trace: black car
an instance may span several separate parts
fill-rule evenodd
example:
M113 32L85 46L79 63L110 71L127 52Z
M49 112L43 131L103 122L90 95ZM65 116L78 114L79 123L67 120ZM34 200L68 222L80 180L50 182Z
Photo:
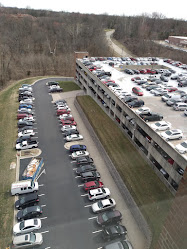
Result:
M96 76L100 78L101 77L105 75L109 76L110 77L113 75L109 72L104 72L106 71L100 73Z
M63 92L63 89L58 87L53 87L55 88L49 89L49 93L62 92Z
M183 80L184 81L180 81L178 84L179 87L183 87L187 86L187 80Z
M25 126L33 126L33 123L32 122L19 120L17 124L18 128L21 128Z
M62 104L68 103L65 101L67 100L62 99L58 100L54 102L55 105L63 103Z
M105 240L110 240L115 239L120 237L124 237L127 233L127 228L126 230L125 226L120 225L116 224L118 225L113 225L106 227L103 228L102 234L102 238Z
M17 214L17 219L18 221L34 218L40 216L42 214L42 210L41 206L40 206L36 205L38 206L33 206L25 208L26 209L20 210Z
M144 101L142 100L138 100L140 99L136 100L133 101L129 102L128 101L128 106L131 108L136 107L140 107L144 105Z
M18 128L18 132L25 131L23 130L28 130L32 129L33 130L34 129L33 126L25 126L21 128Z
M76 159L76 164L79 166L87 164L93 164L93 158L91 158L87 156L83 157L81 157Z
M32 206L38 203L39 202L39 198L37 194L38 193L30 193L32 194L27 194L23 196L18 200L15 203L15 208L19 209L20 210L30 206Z
M58 86L60 84L58 82L52 81L50 82L48 82L47 85L50 86L54 86L52 85Z
M85 182L97 180L101 177L99 172L97 171L88 171L90 172L85 172L80 174L81 178L82 181Z
M121 221L122 220L122 216L121 212L117 210L112 210L114 211L109 211L99 214L97 218L97 223L102 226L110 225L112 224L116 224L116 223Z
M160 114L152 112L150 112L146 114L142 114L138 115L146 122L151 121L161 121L163 118L164 117Z
M129 69L125 69L124 72L131 75L135 75L134 74L133 70Z
M146 90L150 91L151 90L159 87L157 85L154 85L146 87Z
M76 170L76 173L79 175L85 172L92 171L96 171L97 170L95 165L93 164L87 164L89 165L84 165L80 167Z
M16 140L16 144L19 143L21 143L23 141L30 141L34 139L30 136L32 135L25 135L27 136L20 137Z
M162 75L161 74L160 78L162 81L167 82L169 81L167 77Z
M123 98L123 101L126 103L131 102L135 100L138 100L138 97L134 96L125 96L127 97Z

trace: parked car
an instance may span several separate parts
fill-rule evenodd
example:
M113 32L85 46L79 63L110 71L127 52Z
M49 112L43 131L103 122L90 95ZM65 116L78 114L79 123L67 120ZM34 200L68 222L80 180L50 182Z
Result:
M161 75L160 78L160 80L165 81L163 82L168 82L169 81L167 77L163 75Z
M98 200L101 199L108 198L110 195L110 190L107 188L97 188L95 189L89 190L88 197L89 200L92 201Z
M18 121L20 119L22 119L26 117L34 117L30 114L22 113L18 113L17 116Z
M165 94L167 94L168 91L165 89L161 88L157 88L153 90L151 90L151 94L152 93L156 96L161 96Z
M33 136L35 135L35 131L34 133L33 129L26 129L28 130L23 130L18 133L18 137L23 137L28 135Z
M82 181L86 182L90 181L99 180L100 176L101 177L99 172L97 171L91 171L83 173L80 174L81 178Z
M62 126L66 125L70 125L75 126L78 124L74 121L68 120L61 120L61 122Z
M31 194L27 194L19 198L15 203L15 208L19 209L20 210L30 206L32 206L39 203L39 198L37 193L29 193Z
M128 105L130 108L139 107L140 107L144 105L144 101L142 100L138 100L140 99L136 100L133 101L129 102L128 101Z
M108 211L104 213L99 214L97 217L97 223L102 226L104 226L118 223L119 222L122 220L122 216L121 212L117 210L112 210L114 211Z
M139 96L143 96L143 91L138 87L133 87L132 90L132 92Z
M82 173L90 171L96 171L97 170L95 165L93 164L87 164L89 165L84 165L80 167L76 170L76 173L79 175Z
M139 115L140 114L146 114L150 112L150 108L146 107L142 107L138 109L134 112Z
M28 219L33 218L34 218L41 215L42 214L42 210L41 206L30 206L32 207L28 207L22 210L18 211L17 216L17 220L19 221Z
M50 89L49 88L49 93L63 92L63 89L59 87L54 87Z
M187 85L187 80L184 80L178 83L179 88L180 87L186 87Z
M27 248L41 245L43 242L43 237L41 233L29 233L27 234L16 236L13 237L13 243L12 248Z
M184 112L184 115L187 116L187 108Z
M92 210L95 214L96 213L108 210L114 208L116 205L116 203L114 199L113 198L109 198L109 199L100 200L97 202L93 204L92 205Z
M85 151L87 147L85 146L87 145L76 144L71 146L70 147L69 151L72 153L76 151Z
M76 129L72 130L68 130L64 132L64 135L65 137L68 136L75 134L79 134L79 131Z
M161 114L152 112L150 112L146 114L140 114L140 116L145 122L152 121L160 121L164 118L163 117Z
M167 141L175 139L182 139L183 135L182 131L178 129L172 129L174 130L169 130L161 133L161 136Z
M25 103L29 104L33 104L33 99L28 98L24 100L22 100L21 99L20 104L27 104Z
M19 109L25 108L28 109L32 109L34 107L30 104L20 104L18 108Z
M151 125L151 126L155 131L159 131L168 130L171 128L171 123L164 121L159 121L161 122L157 122Z
M123 101L126 103L139 99L135 96L127 96L123 98Z
M79 157L84 157L89 156L89 152L85 150L80 150L82 151L76 151L71 154L71 158L74 159L78 158Z
M125 69L124 72L128 74L133 75L134 74L133 70L129 69Z
M16 144L21 143L23 141L28 141L29 139L29 141L33 140L32 136L28 135L24 135L26 136L19 137L16 141Z
M51 81L47 82L48 87L49 86L54 86L52 85L56 86L59 85L59 82L54 81Z
M122 240L115 242L109 244L104 246L102 249L133 249L133 248L131 244L128 240L124 239L126 240Z
M25 118L19 120L23 121L26 121L34 123L35 121L34 117L32 116L28 117L23 117Z
M19 120L17 124L18 128L21 128L25 126L33 126L33 122L26 121L22 120Z
M83 191L88 191L94 189L101 188L105 185L100 181L96 180L97 181L91 181L84 183L83 189L85 190Z
M18 128L18 134L21 132L23 132L27 130L33 130L34 129L33 126L25 126L21 128Z
M178 88L174 87L171 87L167 88L167 91L170 92L174 92L178 90Z
M179 153L183 154L187 152L187 140L185 141L184 141L181 143L175 146L175 148Z
M78 128L76 126L70 125L64 125L61 129L62 133L63 132L71 130L75 130Z
M108 241L109 240L113 240L113 239L125 237L126 233L127 235L127 230L125 226L117 224L113 225L111 225L103 228L102 233L102 237L103 239Z
M36 148L38 147L38 143L37 140L33 140L35 139L31 140L23 141L21 143L17 143L16 146L16 150L22 150Z
M84 157L80 157L76 158L76 162L77 166L88 164L93 164L94 160L93 162L93 158L91 158L88 156L82 156Z
M179 111L183 111L187 109L187 103L182 102L178 102L180 103L177 103L173 105L173 109Z
M178 103L183 101L181 100L183 99L178 98L174 99L170 98L167 102L166 100L166 104L169 106L173 106Z
M73 135L66 136L66 140L67 142L74 141L82 140L83 138L83 136L79 134L71 134Z
M59 116L63 114L70 114L70 111L69 111L65 109L61 109L56 111L56 115Z
M22 221L14 225L13 229L13 233L14 235L18 235L28 233L41 228L41 220L38 218L33 218L35 219L30 219Z

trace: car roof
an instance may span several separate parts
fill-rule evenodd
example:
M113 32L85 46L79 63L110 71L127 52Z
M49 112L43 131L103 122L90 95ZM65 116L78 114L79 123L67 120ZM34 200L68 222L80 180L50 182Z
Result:
M98 189L94 189L90 190L90 193L95 194L99 193L103 193L102 188L96 188Z
M23 198L25 198L25 200L29 200L36 199L38 198L38 194L36 193L29 193L31 194L27 194L21 197L19 200Z

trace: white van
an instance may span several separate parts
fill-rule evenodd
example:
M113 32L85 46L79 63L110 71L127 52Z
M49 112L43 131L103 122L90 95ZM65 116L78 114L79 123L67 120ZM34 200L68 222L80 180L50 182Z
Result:
M30 193L38 191L39 188L38 183L39 182L34 182L31 180L22 180L24 181L20 181L12 183L11 188L11 194L14 195L19 195L23 194Z
M187 109L187 103L179 102L180 103L176 103L173 107L173 109L178 111L182 111Z

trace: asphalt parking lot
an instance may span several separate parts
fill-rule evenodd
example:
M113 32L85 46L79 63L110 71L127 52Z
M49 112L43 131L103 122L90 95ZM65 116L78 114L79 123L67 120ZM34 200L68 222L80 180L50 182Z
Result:
M70 157L69 153L65 147L65 140L60 130L60 126L55 111L51 95L48 94L48 89L46 85L47 79L45 80L39 80L33 87L35 102L35 112L37 123L37 135L39 143L39 147L42 151L41 157L44 159L44 164L45 174L42 174L38 181L39 183L39 189L40 205L42 206L43 212L41 217L42 221L42 227L40 232L42 233L44 242L39 248L46 249L52 248L55 249L87 249L89 244L89 249L97 249L102 247L105 243L101 237L101 229L96 222L97 215L94 214L91 209L91 204L82 188L83 184L80 180L80 178L76 176L74 163ZM120 210L123 216L123 223L126 227L128 232L128 238L136 249L146 249L146 240L141 230L138 226L125 202L119 192L114 181L109 173L100 153L93 141L74 105L75 93L70 92L65 94L53 94L54 99L62 98L66 99L69 106L75 119L78 124L78 129L85 139L80 143L86 144L89 151L99 172L101 173L101 179L106 187L110 187L111 195L115 200L117 204L116 209ZM21 167L20 174L29 160L21 161ZM55 78L56 82L61 79Z

